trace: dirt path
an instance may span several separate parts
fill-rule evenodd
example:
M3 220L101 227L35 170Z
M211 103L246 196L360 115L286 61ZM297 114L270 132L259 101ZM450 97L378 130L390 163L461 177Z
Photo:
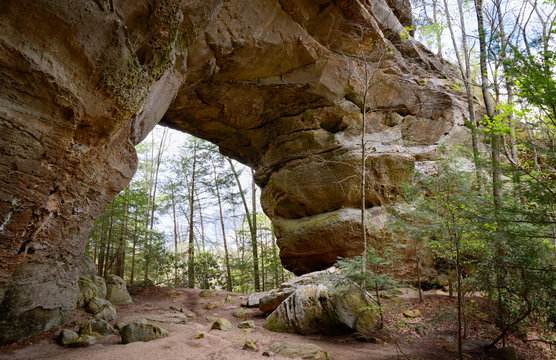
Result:
M362 343L358 342L350 335L333 337L316 335L306 336L270 332L263 328L265 315L257 309L253 309L253 314L247 315L246 320L254 320L257 328L246 330L237 328L237 324L246 319L237 319L232 316L233 311L241 308L240 303L246 296L233 293L217 292L214 297L204 298L199 296L200 290L192 289L173 289L157 288L133 295L134 304L118 306L118 322L126 323L140 317L146 317L178 312L169 308L183 308L194 313L195 317L189 320L187 324L177 324L161 323L160 325L170 331L170 337L149 342L139 342L123 345L118 335L107 336L92 346L84 348L65 348L54 343L59 330L18 345L11 345L0 349L0 359L18 360L23 359L94 360L162 359L166 360L181 359L212 359L216 360L261 359L262 353L272 342L283 341L315 344L327 350L332 360L395 359L404 359L400 349L411 359L431 359L440 360L457 358L456 354L442 347L443 337L421 337L414 335L405 335L400 340L403 344L400 348L392 341L380 344ZM206 319L211 316L227 318L234 326L233 330L227 331L210 330L212 322ZM247 339L258 344L258 351L245 350L241 348ZM207 303L221 302L221 306L211 310L206 309ZM76 321L81 321L88 316L79 309L76 315ZM196 334L204 334L203 339L195 339ZM228 295L232 298L230 302L223 302ZM481 356L475 356L471 358L488 358ZM77 326L69 327L77 331Z

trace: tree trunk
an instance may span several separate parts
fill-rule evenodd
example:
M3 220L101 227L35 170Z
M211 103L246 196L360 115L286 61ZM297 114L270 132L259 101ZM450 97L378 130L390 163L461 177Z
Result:
M361 152L361 181L360 185L361 207L361 211L360 215L361 219L361 237L363 245L363 252L362 256L363 264L362 263L363 271L363 288L367 287L366 286L367 263L368 251L367 244L366 221L365 212L366 214L366 146L365 142L366 128L366 119L367 95L369 88L369 75L368 62L364 61L364 85L362 113L362 127L360 140Z
M257 227L257 211L256 207L257 203L256 196L256 187L254 179L254 170L250 170L252 171L252 218L252 224L253 222L251 237L253 257L254 281L254 286L256 292L260 291L260 285L259 262L258 254Z
M112 202L110 213L110 218L108 236L106 249L105 260L105 264L103 274L100 276L105 276L108 274L109 268L110 253L112 242L113 219L114 211L114 202Z
M501 60L504 71L504 76L507 94L507 102L511 107L514 103L514 85L513 81L509 75L508 66L506 62L507 58L506 50L508 43L502 16L500 0L495 0L496 9L498 18L499 30L501 44L500 53ZM516 140L515 115L512 109L508 115L508 126L510 130L509 138L510 144L510 152L509 157L514 166L512 177L514 184L515 193L518 195L519 191L520 175L518 167L518 160Z
M442 57L442 41L441 32L436 30L437 55L441 57ZM433 18L434 24L439 24L438 19L438 0L434 0L432 1L433 13Z
M488 78L487 62L487 54L486 41L483 17L483 4L482 0L475 0L477 18L479 35L480 57L481 87L487 115L490 121L494 121L495 114L496 116L494 105L489 92L490 82ZM497 216L502 204L501 179L501 174L499 154L499 136L496 131L492 131L491 140L492 181L492 189L495 212L496 216Z
M197 193L197 200L199 208L199 217L201 229L201 248L204 254L205 251L206 253L205 237L205 233L203 216L201 203L200 198L200 197Z
M171 185L170 189L171 193L170 196L172 208L173 221L174 241L174 253L175 257L174 262L174 283L176 287L178 284L178 234L176 214L175 207L175 200L174 189Z
M457 295L458 313L458 352L459 360L463 360L462 337L462 315L463 311L462 296L462 285L460 260L458 240L455 240L456 254L456 265L457 287L457 291L458 297Z
M486 62L487 58L486 38L485 33L483 17L483 4L482 0L475 0L475 4L478 26L479 35L480 55L481 85L487 116L489 120L494 121L495 113L494 105L490 96L489 89L490 82L489 82ZM501 172L499 154L499 136L493 128L491 134L492 189L494 208L494 220L499 224L499 217L502 204ZM496 248L496 280L498 292L498 299L497 310L502 332L504 334L504 319L501 292L502 281L500 272L502 268L500 263L503 258L502 245L497 237L495 246Z
M136 211L135 217L134 232L132 250L132 258L130 278L130 284L134 284L135 266L136 245L137 241L138 233L138 222L139 224L138 218L138 214Z
M478 122L475 115L471 80L470 76L471 72L470 68L469 53L467 47L467 39L462 0L458 0L458 5L460 24L462 31L462 50L463 54L460 54L452 24L448 8L447 0L444 0L445 12L453 46L464 85L469 118L466 125L470 128L471 132L473 155L473 159L477 183L479 191L482 192L483 186L483 181L481 173L480 160L480 154L477 135Z
M222 203L219 188L219 182L217 176L216 167L213 162L214 177L215 185L217 196L222 234L223 242L225 253L225 262L227 278L227 282L226 287L227 291L232 291L232 283L231 270L229 260L229 256L227 244L225 226L222 207Z
M275 267L274 265L274 269L275 275L274 273L275 278L274 287L277 288L280 284L280 279L279 275L280 267L280 262L278 256L278 248L276 244L276 240L275 235L273 229L271 231L271 236L273 252Z
M102 277L104 266L104 261L105 243L106 239L105 238L105 234L106 218L103 214L102 221L101 234L100 239L100 243L98 257L97 270L97 274Z
M253 218L255 221L251 219L245 195L242 189L241 183L239 177L231 160L227 158L228 163L229 163L239 189L245 211L245 216L247 220L251 235L252 247L254 243L253 251L254 259L253 258L254 266L254 276L255 292L260 290L259 276L258 269L258 258L256 258L257 253L256 250L256 213ZM253 201L256 206L256 199L253 195L254 200ZM254 213L256 210L254 207Z
M193 155L192 176L191 181L191 185L189 207L189 213L190 217L189 222L189 236L188 259L188 288L194 288L195 284L195 274L194 263L195 259L194 242L194 199L195 189L196 171L197 159L196 155L197 149L197 143L195 143Z
M420 302L423 302L422 290L421 283L420 262L420 258L418 252L417 240L414 240L414 246L416 261L416 270L418 285L419 298Z
M115 274L123 279L124 278L125 264L125 253L127 242L127 233L129 210L129 200L127 192L127 187L124 193L126 201L125 206L124 220L123 224L123 228L118 247L115 270Z

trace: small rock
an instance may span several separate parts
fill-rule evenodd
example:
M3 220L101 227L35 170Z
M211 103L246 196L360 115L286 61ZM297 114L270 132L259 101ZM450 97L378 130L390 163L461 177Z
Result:
M171 297L183 295L183 292L182 291L174 290L167 290L169 291L165 294L170 297Z
M247 300L247 307L258 307L260 299L268 294L268 292L257 292L250 294Z
M263 356L268 357L272 357L276 356L276 354L272 352L267 350L266 352L265 350L262 354Z
M252 312L254 311L247 309L239 309L241 310L237 310L232 313L232 316L236 318L242 319L246 317L246 315L254 313Z
M185 314L179 313L165 313L167 314L151 315L146 317L147 322L148 321L152 321L162 323L183 324L187 324L188 320L187 316Z
M317 360L323 360L328 359L328 355L326 351L319 347L315 345L311 344L289 343L283 342L276 342L271 344L269 348L265 351L266 355L263 353L264 356L274 356L271 354L292 358L297 358Z
M104 320L96 318L92 318L80 326L80 335L90 335L96 337L98 337L94 335L97 334L101 336L99 337L110 335L116 333L112 327L109 323Z
M253 320L250 320L241 322L237 325L239 327L237 328L248 329L254 329L255 327L256 326L254 321Z
M195 335L194 339L200 339L204 338L204 334L203 333L199 333Z
M422 316L421 312L417 309L413 310L407 310L403 312L403 315L409 318L413 318L422 317Z
M378 344L376 343L381 343L383 342L379 339L360 332L355 332L353 335L356 341L361 342L369 343L373 343Z
M380 291L379 293L379 297L381 298L388 299L393 299L395 296L386 291Z
M243 349L247 350L256 351L257 351L257 346L256 342L248 339L244 341Z
M202 290L199 294L199 296L203 298L207 298L214 297L216 294L217 293L213 290Z
M102 298L98 297L95 297L90 300L88 304L87 309L90 313L95 314L99 313L105 306L112 306L112 304L108 301Z
M79 335L75 332L71 330L67 329L63 329L60 333L57 339L57 340L59 344L64 346L76 341L79 337Z
M166 337L170 336L169 335L168 331L156 325L148 323L145 319L138 319L124 326L121 330L121 337L124 344L141 341L148 341Z
M470 339L468 340L464 340L462 346L462 350L466 352L473 352L480 351L486 346L490 343L482 340L478 340ZM457 341L454 342L455 348L456 350L457 348Z
M230 303L234 301L233 297L231 295L227 295L224 300L225 303Z
M99 312L94 315L94 318L99 319L101 319L107 321L114 321L116 318L116 311L114 307L110 305L105 307Z
M502 348L496 348L489 351L489 355L490 355L497 359L504 360L518 360L519 358L516 349L512 347L504 347Z
M182 311L181 312L187 316L189 318L195 318L196 316L196 314L191 311L190 311L186 309L182 308Z
M415 329L418 335L422 337L426 337L426 332L427 326L423 324L416 324L415 327Z
M221 306L223 304L220 302L210 302L205 305L205 309L210 310L216 309L217 308Z
M218 318L217 316L213 315L209 315L207 316L206 317L206 321L209 322L213 322L217 320Z
M233 326L232 325L228 320L224 318L219 318L221 319L217 319L213 324L211 328L211 330L216 330L227 331L232 330Z
M92 345L94 345L96 342L95 338L89 335L83 335L85 336L81 336L77 339L69 344L67 344L71 347L86 347Z
M247 307L248 305L248 301L247 299L243 299L241 302L241 306L243 307Z

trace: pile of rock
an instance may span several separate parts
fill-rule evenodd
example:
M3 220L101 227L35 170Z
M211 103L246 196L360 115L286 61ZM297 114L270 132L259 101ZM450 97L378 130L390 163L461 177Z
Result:
M79 271L79 279L78 277L79 291L77 301L77 307L87 306L90 301L94 298L105 299L112 304L130 304L132 300L127 290L125 281L121 278L115 275L108 275L104 278L97 276L94 262L89 256L85 254L82 259Z
M93 315L93 320L99 321L112 322L116 320L116 310L113 304L130 304L132 300L127 290L125 281L121 278L115 275L108 275L104 278L97 276L94 262L86 253L82 258L81 264L79 270L79 277L78 281L79 287L79 291L77 301L77 307L83 307Z
M94 316L79 326L79 334L69 329L64 329L59 333L58 341L60 345L74 347L82 347L92 345L98 340L108 335L117 334L117 332L110 323L116 321L117 313L114 304L128 304L132 302L124 280L116 275L108 275L104 278L97 276L94 261L88 256L84 254L79 270L79 291L77 299L77 307L83 307ZM133 321L126 325L118 326L123 344L139 341L147 341L169 336L169 332L150 322L146 319L141 318Z

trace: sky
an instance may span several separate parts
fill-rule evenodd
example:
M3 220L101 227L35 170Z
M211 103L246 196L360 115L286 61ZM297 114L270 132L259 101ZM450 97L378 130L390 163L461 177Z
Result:
M205 226L205 238L207 242L214 241L221 246L221 226L219 220L219 215L216 197L213 201L204 201L203 206L203 218ZM175 156L180 152L180 148L187 140L191 135L175 130L157 125L151 133L142 143L150 143L154 135L155 141L160 141L165 128L168 132L168 145L163 158L167 160ZM173 248L173 219L170 213L161 213L157 222L154 226L157 231L164 233L169 248ZM251 206L251 183L252 179L250 169L242 164L234 160L234 165L239 172L242 168L240 179L243 188L246 193L246 198L249 206ZM227 238L232 239L234 235L234 220L228 212L227 217L225 210L226 224L225 223ZM166 178L174 176L170 168L169 161L165 161L166 167L161 167L160 172L160 177L162 181ZM183 237L187 235L188 224L186 219L182 217L178 222L178 226ZM257 186L258 213L262 212L259 199L261 192ZM237 208L237 215L241 215L244 213L243 206ZM140 177L143 175L138 170L134 177ZM240 219L236 219L237 226L239 226Z

